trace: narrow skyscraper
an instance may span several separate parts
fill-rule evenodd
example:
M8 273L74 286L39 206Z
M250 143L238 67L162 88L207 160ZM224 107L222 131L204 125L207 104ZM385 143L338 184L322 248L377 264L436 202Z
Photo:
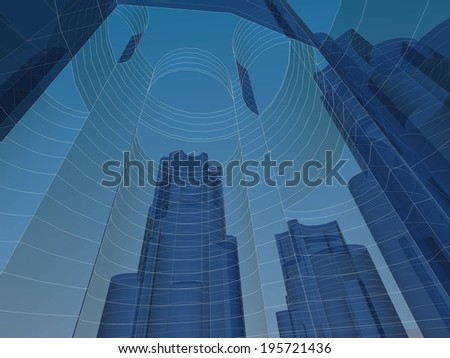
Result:
M181 151L172 153L170 157L161 159L158 185L155 190L154 201L150 209L138 272L134 279L128 275L119 275L112 278L98 335L100 337L222 337L245 337L245 331L236 238L226 235L221 169L208 165L208 159L205 153L195 157ZM134 302L130 310L130 296Z

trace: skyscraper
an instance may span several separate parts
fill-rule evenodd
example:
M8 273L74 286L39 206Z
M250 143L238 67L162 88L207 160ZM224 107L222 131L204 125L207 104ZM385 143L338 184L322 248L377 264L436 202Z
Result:
M245 332L236 238L226 235L222 184L220 168L209 166L206 153L195 157L181 152L173 152L170 157L161 159L158 185L155 191L154 202L150 209L138 272L134 274L119 275L112 278L98 335L100 337L245 337Z
M280 336L284 338L303 337L309 338L320 337L405 337L406 333L366 248L361 245L347 245L336 222L314 226L301 225L297 220L288 221L289 231L276 235L278 250L282 266L287 294L286 298L288 310L277 313Z
M350 186L356 200L415 316L423 334L428 337L445 336L449 334L450 255L449 251L450 213L449 185L450 163L448 136L450 132L448 97L448 67L450 63L450 20L439 25L420 40L394 39L374 46L353 30L334 40L328 37L323 39L323 45L335 60L340 59L340 64L334 68L328 67L316 75L316 79L323 93L324 104L360 165L366 173L355 178ZM417 301L418 295L412 296L410 290L425 290L423 305ZM400 237L392 236L392 230L402 233ZM399 260L405 260L409 262L399 266ZM379 214L377 220L373 215L374 210ZM382 216L380 210L388 210ZM386 224L379 226L376 220Z
M424 257L412 236L408 231L394 208L369 171L365 171L352 178L349 183L349 188L362 214L396 281L424 337L448 337L450 333L450 300L445 290L434 273L428 260ZM435 260L441 260L440 255L435 247Z

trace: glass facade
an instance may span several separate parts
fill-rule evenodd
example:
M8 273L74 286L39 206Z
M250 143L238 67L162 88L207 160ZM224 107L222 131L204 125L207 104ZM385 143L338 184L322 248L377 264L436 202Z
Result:
M423 255L409 232L371 173L367 171L356 175L350 182L350 189L371 231L391 270L394 277L424 336L435 337L447 337L449 333L449 322L448 322L450 302L446 291L434 273L430 264Z

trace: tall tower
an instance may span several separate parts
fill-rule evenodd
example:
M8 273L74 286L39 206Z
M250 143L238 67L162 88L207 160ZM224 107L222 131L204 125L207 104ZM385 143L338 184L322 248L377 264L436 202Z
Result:
M349 188L361 212L403 295L424 337L450 337L450 298L432 269L431 262L424 257L414 239L397 213L394 206L388 199L386 195L377 183L371 172L367 170L353 177L349 183ZM430 250L434 250L435 254L434 261L442 261L441 252L430 239L428 243Z
M406 333L366 248L360 245L347 245L336 222L314 226L301 225L297 220L288 221L289 231L276 235L277 244L286 287L288 310L277 313L280 336L284 338L305 337L309 338L320 337L405 337Z
M209 165L207 154L203 153L196 157L179 151L161 160L158 182L155 192L153 204L150 209L137 275L118 275L112 279L106 302L98 337L245 337L245 331L236 238L226 234L221 169Z
M332 58L339 61L338 65L328 67L316 74L316 80L323 93L324 104L365 174L359 176L350 183L350 188L366 220L417 323L425 337L448 337L450 328L450 234L450 148L448 139L450 131L449 82L448 69L450 65L450 19L432 30L420 40L393 39L374 46L353 30L334 40L329 37L323 39L324 47ZM393 247L397 247L397 257L393 256ZM397 260L408 260L407 266ZM393 235L394 230L400 235Z

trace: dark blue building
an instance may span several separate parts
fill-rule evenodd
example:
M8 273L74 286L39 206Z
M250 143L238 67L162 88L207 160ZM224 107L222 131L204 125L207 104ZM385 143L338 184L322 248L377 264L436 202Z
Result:
M222 183L220 169L209 165L207 155L203 153L199 157L189 156L182 152L175 152L168 158L163 158L161 162L158 185L155 192L153 205L150 209L139 267L138 273L115 276L111 282L98 335L100 337L245 337L245 331L236 238L226 235ZM196 161L196 167L177 166L189 160Z
M388 265L423 335L427 337L450 337L450 300L447 293L432 270L430 263L422 254L419 248L384 193L379 186L371 173L366 171L352 178L349 183L349 188L370 230ZM436 256L437 261L440 256Z
M419 41L407 39L392 40L374 46L353 30L334 40L325 35L321 40L324 49L335 67L330 66L315 76L323 94L323 102L361 167L368 172L354 180L351 187L363 214L368 219L370 210L377 210L378 220L386 224L375 229L375 217L370 218L373 233L424 335L428 337L449 336L450 258L450 157L449 153L450 117L448 76L450 63L450 21L445 21ZM404 226L403 242L397 250L389 245L395 245L395 240L387 244L382 240L392 232L397 231L400 224ZM375 188L382 191L384 201L378 205L392 209L383 215L380 210L373 208L370 198L381 198ZM420 304L417 300L419 296L411 295L409 290L420 288L427 291L425 300L428 304ZM401 270L396 270L405 256L408 261ZM361 199L361 189L366 199Z
M336 222L314 226L301 225L297 220L288 221L289 231L276 235L277 244L287 292L286 298L288 310L277 313L280 336L284 338L304 337L308 338L321 337L405 337L406 333L378 273L366 248L360 245L347 245Z

